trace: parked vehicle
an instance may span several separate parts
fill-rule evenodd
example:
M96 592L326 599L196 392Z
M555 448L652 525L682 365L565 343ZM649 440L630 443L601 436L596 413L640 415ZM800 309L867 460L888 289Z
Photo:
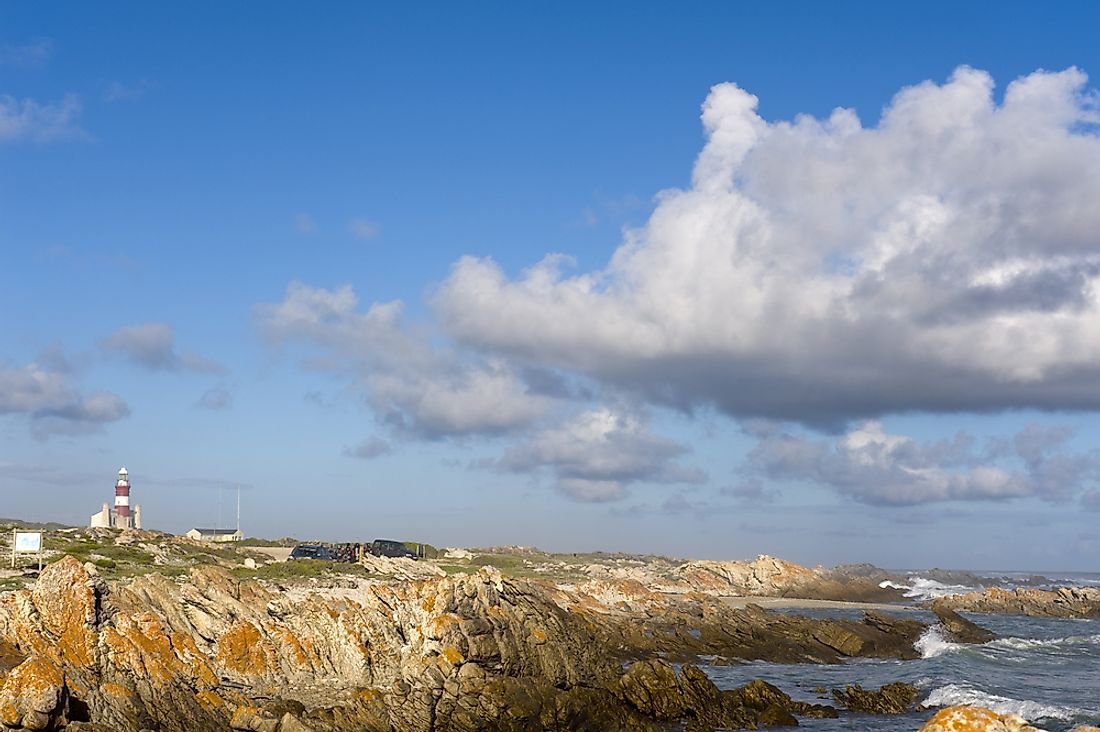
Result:
M299 544L293 549L288 557L288 561L298 559L310 559L328 561L334 561L336 558L333 554L327 547L317 544Z
M402 542L385 539L377 539L369 545L369 552L376 556L382 556L394 558L408 558L416 560L418 557L416 553L410 549Z

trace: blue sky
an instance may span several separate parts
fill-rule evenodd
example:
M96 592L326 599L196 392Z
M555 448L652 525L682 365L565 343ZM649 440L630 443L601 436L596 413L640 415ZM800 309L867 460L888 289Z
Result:
M1095 4L850 4L773 3L409 5L267 5L5 4L0 18L0 514L80 523L110 496L115 471L125 464L149 526L179 532L228 517L239 484L247 533L331 539L415 538L441 545L531 544L554 550L624 550L724 558L770 553L800 562L1066 570L1097 567L1100 311L1095 288L1100 266L1100 155Z

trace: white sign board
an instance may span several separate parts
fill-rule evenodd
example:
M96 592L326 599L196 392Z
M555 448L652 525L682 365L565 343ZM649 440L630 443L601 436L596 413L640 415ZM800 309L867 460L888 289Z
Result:
M37 553L41 551L42 547L42 534L39 532L16 532L14 546L15 551L21 553Z

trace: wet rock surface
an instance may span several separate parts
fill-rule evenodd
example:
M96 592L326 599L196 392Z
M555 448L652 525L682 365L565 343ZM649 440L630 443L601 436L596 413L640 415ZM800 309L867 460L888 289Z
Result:
M839 705L851 711L875 714L904 714L912 709L920 693L914 685L900 682L884 685L877 691L866 690L859 685L848 686L844 690L834 689L832 695Z
M590 613L586 617L603 644L624 660L647 657L659 653L676 660L689 660L702 655L745 660L763 660L784 663L836 663L855 657L914 659L920 657L913 645L927 627L921 622L868 611L863 620L813 619L798 615L770 612L753 605L743 608L732 608L717 599L705 597L683 601L642 617L636 615Z
M280 592L214 567L199 567L182 583L152 573L110 588L91 567L68 557L47 567L33 589L0 594L0 722L12 729L68 729L98 732L251 730L255 732L477 730L657 730L677 723L691 730L794 724L797 716L835 716L834 708L795 702L776 688L758 681L736 690L719 691L702 670L687 662L678 673L659 654L691 661L703 653L727 658L829 663L856 656L913 658L922 623L869 612L863 621L817 620L750 607L737 610L706 594L648 606L644 613L557 603L552 588L529 581L503 578L496 570L410 582L369 584L333 594Z
M937 617L947 640L958 643L971 644L980 644L998 639L997 634L961 616L940 599L933 602L931 609Z

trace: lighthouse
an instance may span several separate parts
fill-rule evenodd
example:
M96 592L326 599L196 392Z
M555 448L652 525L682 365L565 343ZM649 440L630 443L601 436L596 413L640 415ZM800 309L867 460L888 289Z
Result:
M117 481L115 487L115 513L119 520L119 524L124 524L129 523L130 515L130 506L129 502L130 490L130 486L127 469L123 466L119 471Z
M128 529L141 529L141 507L136 505L132 509L130 503L130 494L131 486L127 469L123 467L119 470L115 486L115 495L113 509L108 503L104 503L101 511L91 516L89 526L96 527Z

